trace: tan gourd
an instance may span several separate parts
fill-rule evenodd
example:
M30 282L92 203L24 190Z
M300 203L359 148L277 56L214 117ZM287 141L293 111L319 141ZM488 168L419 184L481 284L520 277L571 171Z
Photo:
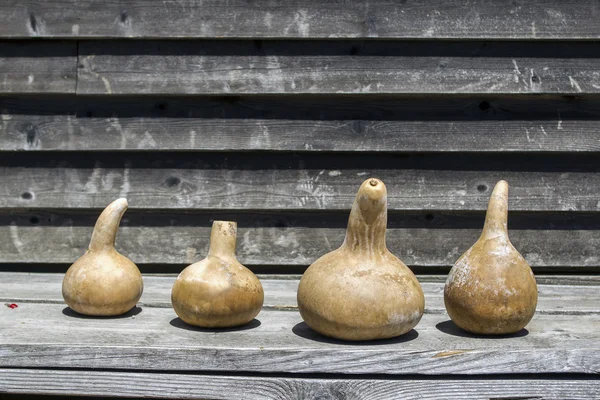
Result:
M100 316L113 316L122 314L130 310L136 305L142 294L143 288L142 276L136 265L126 257L117 252L114 246L117 230L123 215L128 206L127 200L123 198L111 203L100 215L95 225L89 247L85 254L76 261L68 270L63 280L62 291L64 299L68 306L76 312L87 315Z
M264 299L264 294L262 286L258 278L248 269L237 261L235 253L237 230L237 223L228 221L214 221L211 232L209 253L206 258L187 267L181 272L174 284L171 295L173 307L177 315L185 322L192 325L208 328L220 328L240 326L253 320L261 310Z
M385 236L387 223L387 192L384 183L377 179L368 179L361 185L350 213L345 240L340 248L319 258L306 270L300 282L297 295L300 314L308 326L321 334L343 340L369 340L391 338L407 333L420 321L424 311L424 294L413 272L387 249Z
M483 231L477 242L459 258L449 273L446 283L444 293L445 306L450 317L457 326L467 331L478 334L514 334L524 328L534 315L538 296L535 278L530 267L522 256L513 246L508 237L507 223L508 203L508 183L500 180L495 187L490 199Z

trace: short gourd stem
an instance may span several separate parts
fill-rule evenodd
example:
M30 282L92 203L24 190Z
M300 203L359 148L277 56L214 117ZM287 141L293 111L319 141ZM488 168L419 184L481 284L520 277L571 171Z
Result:
M214 221L212 227L210 239L209 256L213 256L221 258L235 258L235 254L237 233L237 223L229 221Z
M502 236L508 238L507 222L508 210L508 183L502 179L496 185L491 195L486 215L486 219L481 237L485 239L491 239Z
M89 247L89 251L100 251L112 248L114 248L115 241L118 228L123 215L128 207L128 203L125 198L121 198L108 205L103 211L96 222L92 235Z

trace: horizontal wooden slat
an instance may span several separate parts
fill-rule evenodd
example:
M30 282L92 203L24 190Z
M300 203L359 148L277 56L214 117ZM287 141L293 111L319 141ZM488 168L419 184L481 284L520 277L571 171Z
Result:
M430 42L342 42L268 41L262 42L210 41L206 42L178 41L174 42L156 41L132 42L82 41L80 47L77 93L86 94L331 94L449 93L454 94L600 93L600 77L599 66L600 43Z
M208 38L215 37L238 38L474 38L529 39L596 39L600 37L597 22L600 11L593 0L572 0L560 2L545 0L522 2L479 0L437 2L372 0L368 2L345 1L325 2L317 0L291 1L272 0L251 3L241 0L230 1L206 0L201 2L193 0L163 1L142 0L122 2L104 2L100 4L91 0L64 0L44 1L28 0L17 2L4 2L0 7L0 35L6 37L101 37L172 38L189 37Z
M0 302L17 303L41 303L64 304L62 294L61 286L64 274L33 273L35 274L22 273L0 272ZM591 282L588 286L538 283L539 296L536 313L541 314L566 314L581 315L600 314L600 305L597 300L598 282ZM296 296L299 279L273 279L269 277L261 276L261 282L265 293L264 308L275 310L297 310L297 300ZM144 275L144 292L139 304L142 308L147 307L160 307L171 308L171 290L176 276L160 276ZM426 303L425 314L445 314L443 295L444 282L427 282L424 276L418 276L425 295ZM546 280L542 278L540 282Z
M516 211L599 211L600 178L596 156L506 156L418 155L396 156L371 156L333 155L313 156L244 154L152 154L115 156L111 154L100 155L55 153L37 157L32 154L6 154L0 161L0 175L4 178L0 190L0 208L101 209L117 197L128 197L131 209L228 210L256 209L267 210L348 210L353 202L357 188L366 179L372 176L382 179L388 187L388 202L390 210L485 210L491 190L498 180L505 179L511 184L510 209Z
M159 371L218 371L286 373L391 374L397 375L428 374L482 375L488 374L575 373L597 374L600 367L600 320L595 316L575 315L536 315L524 331L515 336L492 339L468 336L449 322L446 315L426 314L414 330L399 338L371 343L342 343L324 338L310 330L295 311L262 311L255 322L239 329L220 331L191 328L180 321L172 309L148 307L120 318L79 318L57 304L21 303L18 308L0 307L0 368L26 367L33 368L99 368L125 370L136 369Z
M371 379L342 379L222 376L216 375L199 375L89 371L54 371L27 369L0 369L0 391L14 394L75 395L123 397L134 396L186 399L196 399L200 398L221 399L241 398L250 400L261 399L323 398L337 400L352 398L388 400L401 398L406 400L423 399L471 399L475 398L508 399L543 399L547 400L588 399L600 396L600 382L596 380L566 379L550 380L522 378L518 379L448 380L439 379L399 380Z
M77 49L77 43L73 42L10 41L0 41L0 94L9 93L75 93L76 83ZM0 103L1 124L11 117L3 111L4 105Z
M578 98L526 96L514 97L489 96L485 97L356 97L337 96L325 98L316 96L286 97L178 97L163 99L136 97L106 97L54 96L41 98L21 97L0 97L3 120L0 126L0 151L162 150L238 151L373 152L600 152L600 98L594 96Z
M338 212L333 215L301 213L296 215L241 213L218 214L214 212L195 215L184 213L125 213L117 241L117 249L138 264L160 264L164 271L178 272L181 266L199 260L207 254L212 219L237 220L239 227L237 251L240 261L251 266L271 266L279 268L284 274L290 266L307 266L324 254L340 246L344 239L348 213ZM71 264L87 250L97 213L79 215L66 211L62 213L35 212L0 216L0 263L32 263L31 268L36 268L35 263L58 263ZM597 217L586 215L577 218L543 214L537 217L514 215L509 225L511 239L516 247L533 267L544 269L563 270L575 267L579 269L596 269L600 267L600 258L597 253L600 243L600 224ZM478 239L483 225L484 215L412 214L390 214L387 235L388 248L411 267L449 267Z

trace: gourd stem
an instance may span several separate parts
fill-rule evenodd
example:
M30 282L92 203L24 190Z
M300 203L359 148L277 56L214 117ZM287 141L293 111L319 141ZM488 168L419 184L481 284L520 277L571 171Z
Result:
M114 247L117 232L122 216L128 207L128 203L125 197L114 201L105 208L99 217L95 225L92 235L89 247L89 251L99 251Z
M359 251L363 250L368 252L372 252L382 253L386 248L386 225L387 213L383 212L381 216L371 224L367 224L364 220L360 219L360 215L358 218L353 218L352 212L348 224L344 245L355 251Z
M361 186L354 201L348 221L346 235L343 246L354 251L361 251L367 254L382 254L386 249L387 205L387 193L384 183L376 179L367 179Z
M492 239L501 236L508 237L507 223L508 207L508 183L502 179L496 185L490 198L483 231L481 236L485 239Z
M208 255L223 258L235 258L235 254L237 233L237 223L229 221L214 221L211 232L209 252Z

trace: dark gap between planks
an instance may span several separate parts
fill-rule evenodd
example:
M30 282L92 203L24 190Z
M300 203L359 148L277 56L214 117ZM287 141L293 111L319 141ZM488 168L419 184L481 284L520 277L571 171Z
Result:
M224 153L216 152L204 153L200 156L196 154L163 151L133 152L85 152L62 152L19 152L3 154L0 160L0 167L57 168L124 168L252 170L281 170L285 169L300 170L318 169L323 170L401 170L492 171L555 172L600 172L599 155L594 153L536 154L507 154L495 153L491 154L449 153L367 154L356 155L325 152L317 154L292 152L270 154L267 158L262 152L232 152Z
M0 263L0 272L19 272L34 273L38 272L51 273L65 273L71 264L69 263ZM260 265L246 264L244 265L256 274L262 274L264 279L271 279L268 275L280 276L284 278L287 276L295 278L304 273L308 265ZM586 276L592 274L600 273L600 266L564 266L539 267L533 266L532 269L535 274L542 274L550 276L554 275L561 276L565 274L569 274L569 276ZM417 266L406 264L417 276L421 281L439 281L438 276L443 275L447 275L453 265L443 266L436 265L432 266L422 265ZM138 267L143 274L155 274L159 275L166 274L176 275L189 265L189 263L183 264L152 264L136 263ZM562 284L554 279L548 278L548 281L557 284ZM568 283L578 285L579 281ZM537 283L544 283L544 281L540 281ZM204 257L200 257L197 261Z
M600 54L600 42L593 41L587 42L572 40L540 41L467 40L416 40L412 39L398 40L303 40L275 39L271 40L201 39L163 40L159 39L136 41L116 39L112 40L81 40L79 56L98 55L139 55L172 56L206 55L219 56L320 56L355 56L450 57L505 58L509 57L526 58L598 58Z
M127 212L121 222L120 227L201 227L210 228L215 220L235 220L240 228L262 227L267 228L293 228L297 227L346 229L349 210L297 211L234 210L194 211L176 209L172 210L138 210L134 209ZM426 210L422 211L388 211L388 229L468 229L481 230L485 219L485 211L476 211L438 212ZM509 221L509 230L600 230L600 214L589 212L533 212L511 211ZM0 209L0 225L35 226L89 226L92 230L99 214L97 210L29 210L19 211Z
M131 95L118 97L108 96L36 94L5 94L0 96L3 112L9 115L70 115L80 119L97 118L178 118L191 120L207 118L216 119L260 119L313 121L362 120L385 121L472 121L546 120L557 122L559 117L564 121L574 120L600 120L600 94L574 95L570 94L542 95L531 94L511 95L484 95L448 94L426 95L387 94L333 95L324 96L304 94L211 96L207 95L189 96L141 96Z
M542 380L596 380L597 378L590 374L574 373L561 373L527 374L518 373L512 374L462 374L443 375L405 374L401 375L383 374L352 374L330 373L302 373L268 372L242 371L202 370L200 375L213 376L255 377L294 378L317 379L321 378L334 379L355 379L392 380L404 381L409 380L466 380L473 381L485 379L490 380L494 379L503 380L525 380L529 379ZM87 368L51 367L56 371L82 371L127 373L139 373L183 375L199 376L198 371L184 370L157 370L106 368ZM13 370L48 370L44 367L9 367Z

